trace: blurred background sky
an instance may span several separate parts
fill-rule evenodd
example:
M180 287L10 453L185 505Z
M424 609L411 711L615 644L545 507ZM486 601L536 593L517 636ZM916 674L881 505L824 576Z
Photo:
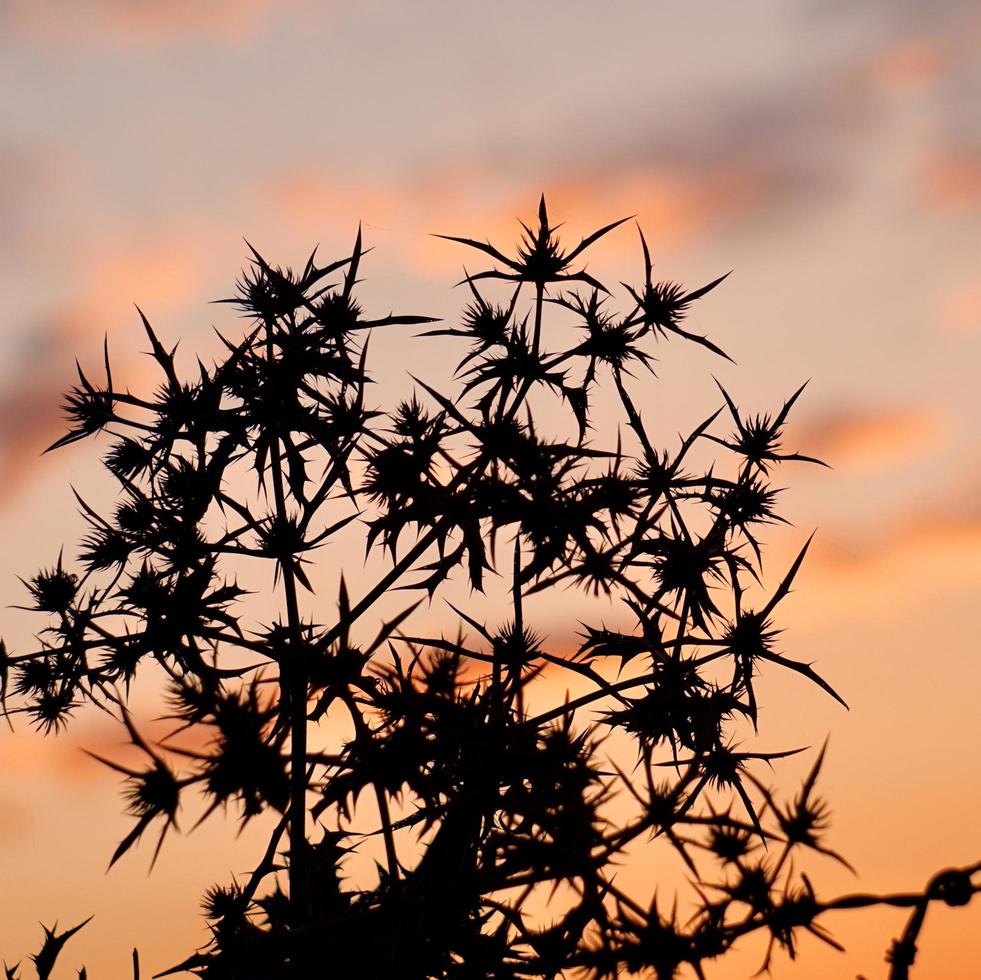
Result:
M24 600L18 581L83 531L68 484L100 492L91 446L39 455L61 433L60 394L72 382L75 356L96 372L106 334L120 375L136 386L148 377L135 301L165 337L205 356L216 349L211 328L238 329L232 310L206 303L229 293L245 256L244 235L275 262L300 264L318 241L325 258L349 248L359 219L374 250L365 265L365 306L452 317L462 305L459 250L426 234L441 231L509 243L544 191L571 238L635 212L651 243L659 275L697 286L733 268L727 283L697 305L690 324L733 354L735 367L700 349L666 346L644 411L672 432L694 425L719 403L713 372L748 411L769 410L810 377L792 426L792 447L825 458L834 469L784 468L779 477L796 529L775 535L770 554L778 569L814 527L819 534L783 617L785 650L816 665L853 706L849 714L807 685L774 679L762 704L762 743L830 745L823 786L836 814L831 842L858 866L860 884L831 863L814 871L819 891L918 889L935 870L981 857L981 670L976 627L981 571L981 114L981 11L971 2L765 0L754 4L498 0L493 6L444 2L257 0L0 0L0 534L4 604ZM0 955L15 959L34 948L39 918L72 924L94 911L97 918L66 948L64 971L86 959L92 977L128 977L128 948L137 943L154 973L203 940L196 904L205 885L247 865L250 831L233 851L219 820L171 846L150 878L146 846L104 876L106 860L125 830L115 777L78 750L113 751L119 732L87 719L62 739L43 741L22 724L0 739ZM864 912L827 922L850 949L846 957L804 940L802 962L776 961L777 978L884 976L883 952L905 916ZM981 955L981 907L930 911L917 976L936 980L976 978ZM393 334L375 352L382 378L449 364L453 350L408 348L409 333ZM640 277L636 232L621 228L596 254L614 281ZM0 630L15 647L29 641L31 617L5 609ZM751 945L712 977L746 977L760 965L760 949ZM776 782L792 788L804 764L782 767ZM657 881L658 869L639 863L632 873Z

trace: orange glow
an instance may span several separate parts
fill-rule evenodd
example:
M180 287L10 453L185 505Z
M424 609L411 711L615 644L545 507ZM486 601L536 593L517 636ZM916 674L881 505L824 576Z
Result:
M935 446L941 441L944 427L934 413L927 410L906 408L895 408L869 411L840 412L798 427L795 431L795 440L799 445L807 447L807 452L837 468L843 466L859 470L875 469L908 457L928 444Z
M940 306L939 320L941 332L955 336L966 337L981 334L981 283L967 283L951 289L943 297Z
M433 276L452 274L462 255L431 235L435 232L476 236L508 251L521 232L517 218L527 219L536 204L538 190L502 181L485 168L464 167L421 174L408 184L394 184L379 180L332 179L315 173L299 174L270 188L268 196L283 217L300 228L351 227L362 221L369 235L374 225L396 234L395 244L410 267ZM735 215L751 211L773 190L766 178L747 173L721 171L693 179L678 172L636 171L610 178L599 173L583 173L550 183L547 196L551 215L558 221L567 215L584 234L618 217L634 214L645 229L654 230L664 250L679 250L706 236ZM637 247L635 236L622 234L601 243L605 260L636 260ZM494 192L476 196L472 188L490 185Z
M926 170L923 180L923 195L925 200L934 206L948 208L959 208L976 207L981 201L981 158L968 155L958 155L938 160Z
M912 38L885 52L874 64L872 74L877 83L888 90L904 90L921 87L935 81L949 66L952 58L948 44L935 38Z
M175 0L162 4L125 0L92 0L89 10L83 11L75 4L61 0L11 0L7 14L15 18L21 28L41 38L68 42L82 30L91 40L110 41L117 45L152 44L184 40L188 35L199 35L232 47L251 43L271 19L303 4L305 0L218 0L202 5L190 0Z

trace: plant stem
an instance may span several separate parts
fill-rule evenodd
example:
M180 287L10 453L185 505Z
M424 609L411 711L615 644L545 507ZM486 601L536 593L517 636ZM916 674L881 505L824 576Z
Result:
M306 794L308 782L306 768L307 738L307 701L308 693L306 665L301 658L302 636L295 577L291 558L286 558L281 564L290 640L287 660L280 668L288 672L287 682L290 711L290 746L289 866L290 915L294 927L304 923L306 906ZM287 519L280 439L277 434L271 445L271 470L277 519L284 523ZM271 329L267 333L267 357L274 357Z

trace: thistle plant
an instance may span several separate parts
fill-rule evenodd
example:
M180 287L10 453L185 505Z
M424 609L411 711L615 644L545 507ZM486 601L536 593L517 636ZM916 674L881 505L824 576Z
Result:
M766 745L754 684L763 671L788 671L845 703L816 669L785 652L777 623L810 541L784 569L765 570L759 537L780 518L773 474L784 466L819 462L785 445L785 426L803 386L770 414L746 415L721 385L721 404L674 445L658 446L644 418L659 343L688 342L727 358L720 345L685 326L693 304L726 278L692 289L655 279L649 245L640 233L640 278L613 291L585 268L586 252L625 218L565 247L543 200L513 254L469 238L443 235L483 265L464 271L465 310L451 326L421 315L370 315L357 297L365 250L359 230L351 254L321 265L314 253L299 271L273 265L255 250L229 302L244 315L244 334L222 339L222 359L182 378L174 354L140 313L160 379L156 390L140 395L114 385L107 348L100 384L83 373L65 401L69 430L51 448L98 436L119 497L108 512L78 497L89 530L77 551L26 580L29 608L46 617L34 650L0 653L4 711L52 735L69 725L76 707L94 703L115 717L144 761L138 766L96 756L120 775L132 827L109 860L120 861L147 836L156 862L188 797L245 823L262 816L272 830L248 877L214 885L203 900L212 939L160 973L246 980L273 977L529 978L711 975L712 963L753 932L768 937L764 969L781 950L793 958L802 931L837 947L824 913L884 903L913 910L909 926L890 952L893 980L907 976L929 903L966 904L977 890L980 865L944 872L917 894L821 898L797 859L810 855L846 864L827 839L829 809L816 790L823 749L798 791L785 798L764 777L798 749ZM412 397L393 406L369 387L371 335L416 349L443 335L462 348L456 377L443 385L418 376ZM642 895L628 890L613 873L640 845L674 850L690 876L694 912L683 917L651 883ZM355 593L339 568L336 595L318 594L318 575L337 542L355 537L373 556L379 577ZM162 709L174 731L154 742L130 712L130 686L151 666L165 678ZM536 596L558 592L583 598L553 641L532 614ZM268 571L278 612L257 620L237 570L256 561ZM76 928L47 930L33 965L43 979ZM601 389L615 396L620 419L605 429L594 405ZM356 854L379 853L374 870L351 873ZM330 724L347 732L334 752L323 748ZM547 432L541 418L566 418L565 432ZM441 632L419 624L441 609ZM463 590L471 596L465 609L447 598Z

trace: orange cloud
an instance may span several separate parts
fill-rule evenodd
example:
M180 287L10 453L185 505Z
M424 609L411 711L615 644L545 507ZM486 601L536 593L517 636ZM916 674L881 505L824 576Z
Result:
M714 171L693 175L674 170L633 169L607 173L578 172L549 182L545 188L480 167L463 165L422 174L401 182L378 179L349 179L311 172L298 174L270 185L265 194L272 207L295 227L311 233L327 224L354 227L359 220L393 234L393 243L406 263L421 272L442 274L476 258L429 234L435 232L487 239L506 252L522 232L515 219L534 220L539 195L544 189L551 219L561 221L568 215L576 224L564 231L570 242L617 218L635 214L651 240L676 250L762 203L774 188L764 175L748 171ZM598 245L596 251L612 258L627 250L632 258L637 251L636 236L621 234Z
M959 285L949 290L940 300L939 323L941 331L956 336L972 336L981 334L981 281Z
M6 776L21 779L40 774L50 780L68 779L75 783L97 782L111 785L120 782L122 776L85 753L90 752L123 765L139 768L146 764L146 756L128 740L128 734L121 723L87 706L78 711L65 731L56 736L44 737L32 729L26 717L15 718L15 731L5 732L0 744L0 769ZM161 708L158 703L152 711L145 705L130 705L139 733L155 744L175 729L175 723L158 717ZM207 747L211 733L204 729L193 729L178 740L178 744L185 748L198 751ZM2 826L4 801L0 797L0 829Z
M151 318L169 315L202 298L207 250L204 228L174 227L151 241L94 243L85 255L78 257L82 284L78 296L67 305L43 318L33 330L30 347L19 354L19 361L0 392L0 463L5 477L0 487L0 504L6 504L25 485L44 451L64 430L62 408L64 392L76 382L74 362L77 356L91 382L98 383L102 378L101 340L122 323L135 331L141 328L132 301L145 306ZM125 385L150 368L148 359L135 357L139 341L134 331L131 341L114 351L110 340L110 350L115 382Z
M894 622L898 616L917 617L923 601L974 594L981 583L981 516L926 513L894 525L871 539L852 539L819 535L809 556L796 608L803 619L812 619L824 625L841 617L869 623Z
M66 311L40 324L35 328L33 350L19 365L18 370L0 391L0 456L4 478L0 486L0 503L6 504L22 489L29 475L35 468L43 451L57 436L62 426L61 406L64 392L73 382L72 367L75 340L94 333L95 323L85 313Z
M907 458L925 445L935 440L943 427L935 412L905 407L878 409L864 409L836 412L797 427L793 444L802 446L802 451L822 459L831 465L862 469L877 468Z
M11 842L15 838L20 836L30 827L30 814L28 810L13 799L0 797L0 847Z
M82 303L96 313L128 306L132 303L152 304L152 309L160 315L172 312L195 298L204 282L203 261L207 252L201 242L201 230L193 226L182 226L165 231L153 239L145 242L117 242L98 249L89 263L86 292Z
M965 208L970 207L975 208L981 205L981 154L960 153L951 155L934 161L923 172L921 185L922 195L925 202L936 207L947 209Z
M976 568L981 568L981 518L933 513L907 518L904 522L885 531L873 541L849 545L840 539L826 541L822 544L816 539L815 557L829 569L836 571L865 571L877 564L909 560L913 553L931 552L940 556L957 553L969 556L974 553Z
M681 244L702 235L734 216L751 210L766 194L767 181L748 171L727 171L721 170L693 177L681 173L638 170L613 175L599 174L578 175L560 182L553 191L558 204L570 213L590 215L593 221L601 220L600 213L621 215L636 212L641 223L648 226L651 233Z
M953 52L947 40L937 37L907 38L880 54L873 62L870 73L873 80L886 91L902 91L922 87L935 81L952 64Z
M305 4L305 0L210 0L206 3L189 0L60 0L14 0L6 5L4 17L16 27L35 36L62 41L87 40L109 41L118 44L173 42L201 37L230 46L244 45L252 41L271 20Z

